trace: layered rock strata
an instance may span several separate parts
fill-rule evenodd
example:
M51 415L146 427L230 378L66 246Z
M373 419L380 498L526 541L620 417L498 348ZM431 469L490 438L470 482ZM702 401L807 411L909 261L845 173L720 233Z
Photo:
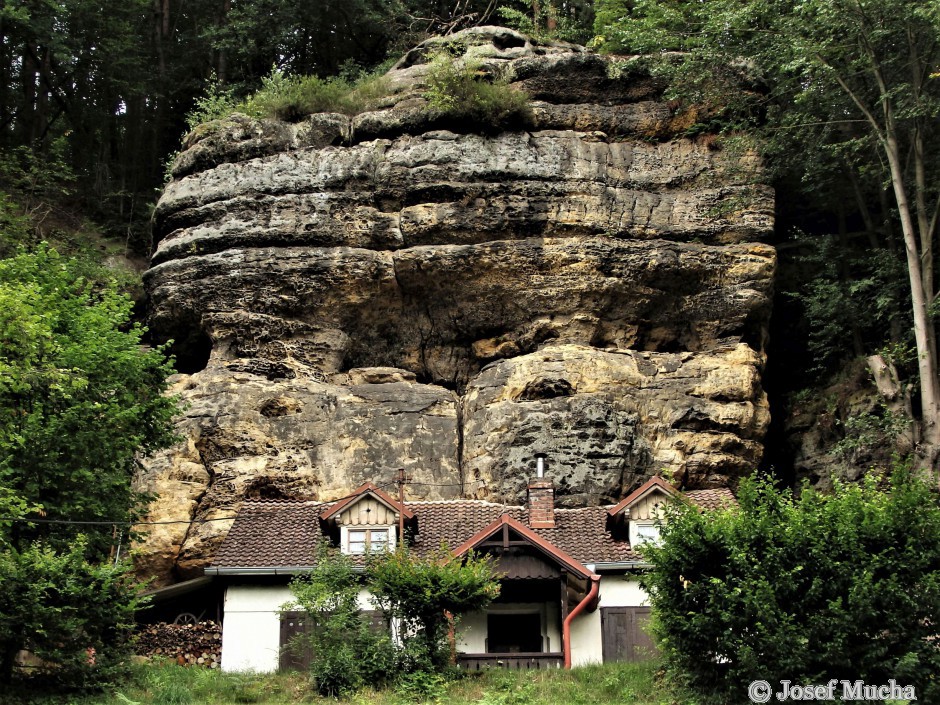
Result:
M354 116L318 114L290 123L237 116L201 127L189 136L155 214L158 243L146 281L151 303L150 325L158 339L173 338L184 371L175 387L188 406L179 426L185 442L147 461L139 485L158 494L152 520L210 519L231 516L247 495L337 497L367 480L389 484L400 466L408 472L408 497L427 499L463 496L520 501L535 453L547 453L560 504L613 501L657 471L691 487L722 486L758 463L769 416L760 380L775 261L773 249L759 242L772 228L773 200L754 154L733 140L681 137L685 116L662 98L658 82L623 59L598 57L570 44L537 44L509 29L479 28L448 38L487 73L502 76L531 97L531 114L501 129L464 122L428 109L424 81L434 40L411 51L387 77L389 95L376 109ZM208 559L230 522L164 525L144 543L140 569L162 579L193 574Z

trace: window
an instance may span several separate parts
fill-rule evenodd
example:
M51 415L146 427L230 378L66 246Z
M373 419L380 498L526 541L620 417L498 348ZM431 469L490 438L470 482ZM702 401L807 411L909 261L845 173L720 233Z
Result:
M658 543L660 539L660 527L652 523L645 523L635 522L635 538L633 542L636 546L647 542Z
M346 533L346 540L344 544L345 552L352 555L361 555L370 552L383 552L389 550L390 540L390 530L387 526L380 528L349 528Z

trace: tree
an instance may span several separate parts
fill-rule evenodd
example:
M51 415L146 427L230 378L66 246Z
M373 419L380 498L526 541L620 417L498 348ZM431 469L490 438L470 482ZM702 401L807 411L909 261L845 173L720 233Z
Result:
M28 649L43 665L33 674L42 676L46 684L57 683L71 687L87 686L110 682L125 666L131 650L130 641L135 611L141 604L139 588L125 564L91 563L85 557L87 550L85 537L77 536L69 547L57 551L43 541L26 543L20 548L0 543L0 683L10 684L14 673L14 658L21 649Z
M369 566L367 585L377 604L390 619L400 620L400 633L404 635L406 649L404 670L441 670L449 663L448 633L461 614L485 608L499 593L500 587L491 562L487 557L471 556L456 560L445 548L420 558L401 545L395 552L375 557Z
M162 352L141 347L143 328L130 322L132 304L127 296L119 293L114 283L96 283L91 269L79 261L61 257L55 251L44 247L0 261L0 484L31 505L41 507L49 520L132 522L139 514L143 498L131 488L136 454L166 446L174 439L172 421L177 408L176 400L166 395L166 378L173 370ZM68 548L77 534L75 524L18 524L11 528L13 544L41 538L55 548ZM106 557L112 542L112 526L86 526L88 559Z
M15 654L25 648L41 659L40 672L47 682L81 686L110 681L126 662L134 610L140 605L139 589L126 563L108 558L115 528L125 532L142 508L142 497L133 491L131 482L136 454L165 446L174 438L172 424L177 402L164 394L171 367L162 352L141 347L142 328L130 322L131 302L106 275L86 262L65 258L45 246L0 261L0 682L12 681Z
M292 579L289 585L296 601L284 606L286 610L301 609L312 626L306 633L298 635L287 648L303 653L308 650L312 653L311 674L315 687L321 695L334 697L355 691L364 685L378 686L390 679L395 670L396 653L388 632L381 633L374 631L362 612L359 602L360 581L350 558L322 544L318 549L315 569Z
M739 491L740 508L703 513L688 505L674 507L662 528L660 546L644 546L644 555L654 567L642 580L654 608L655 628L666 663L673 673L696 690L741 698L747 683L759 679L773 683L785 678L798 683L827 683L831 678L882 684L893 678L900 684L915 685L919 699L932 702L940 693L934 677L940 667L940 652L935 645L936 617L940 612L940 502L929 486L902 469L895 472L885 492L870 478L861 485L838 485L830 497L805 487L798 498L774 489L770 482L746 480Z
M861 217L869 215L863 185L871 180L887 184L893 219L901 233L906 264L915 342L920 403L917 435L921 465L936 468L940 450L940 393L934 313L937 302L934 247L937 235L940 182L935 135L940 117L940 81L935 73L940 65L940 6L918 0L811 0L795 3L779 0L712 0L706 3L678 0L600 0L595 25L599 43L609 49L659 54L673 49L684 53L667 59L681 92L694 100L711 99L713 109L748 117L751 129L763 120L769 153L781 164L798 167L816 189L831 187L834 181L852 184ZM889 225L868 222L868 227L890 237ZM742 75L751 76L755 82L748 91Z

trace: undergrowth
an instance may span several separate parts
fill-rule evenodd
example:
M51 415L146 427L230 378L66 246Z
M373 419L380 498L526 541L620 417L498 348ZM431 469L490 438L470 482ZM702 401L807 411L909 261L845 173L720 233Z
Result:
M274 118L289 122L295 122L310 114L328 112L354 115L380 106L382 99L391 94L388 77L376 72L353 78L342 76L324 79L314 76L290 76L275 68L263 81L258 91L244 99L239 99L226 87L212 79L186 119L190 130L238 112L254 118ZM486 127L500 127L528 122L530 114L529 101L525 93L512 89L507 76L494 75L486 71L479 60L458 60L446 48L430 56L425 96L430 114L456 120L464 120Z
M508 75L487 75L480 61L455 59L445 49L431 56L428 69L427 80L428 87L424 95L431 111L453 119L463 119L480 125L498 128L510 125L528 122L530 117L529 99L527 95L510 87Z
M200 705L323 703L358 705L407 705L411 703L445 702L452 705L547 705L561 702L577 705L611 705L625 703L636 705L670 705L683 701L661 680L655 663L630 663L589 666L570 670L519 671L493 670L468 674L449 681L435 682L432 687L392 687L380 690L366 688L344 698L323 698L316 696L305 674L294 672L271 674L237 674L165 663L136 665L131 680L113 687L111 693L60 695L44 694L38 689L0 694L0 705Z
M314 76L289 76L276 68L262 80L260 89L241 101L227 88L214 80L209 82L203 95L197 100L194 108L187 116L187 124L190 130L210 121L224 118L236 112L242 113L254 118L275 118L290 122L297 121L310 114L322 112L331 112L353 115L369 109L389 92L387 78L376 73L366 74L359 78L336 77L324 79Z

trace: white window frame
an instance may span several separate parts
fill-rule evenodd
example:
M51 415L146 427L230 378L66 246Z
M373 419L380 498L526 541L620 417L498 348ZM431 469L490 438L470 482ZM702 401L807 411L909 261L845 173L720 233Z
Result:
M387 546L385 550L394 552L396 544L396 527L393 525L351 525L341 527L341 550L343 554L350 555L367 555L371 550L371 532L385 532L388 537ZM360 553L352 553L350 549L350 531L363 531L367 532L366 539L366 548L364 552Z
M639 521L635 520L630 522L630 541L631 547L638 547L648 542L652 542L657 545L660 540L660 522L656 520L649 520ZM656 537L641 536L640 531L641 527L643 529L655 529L656 533Z

